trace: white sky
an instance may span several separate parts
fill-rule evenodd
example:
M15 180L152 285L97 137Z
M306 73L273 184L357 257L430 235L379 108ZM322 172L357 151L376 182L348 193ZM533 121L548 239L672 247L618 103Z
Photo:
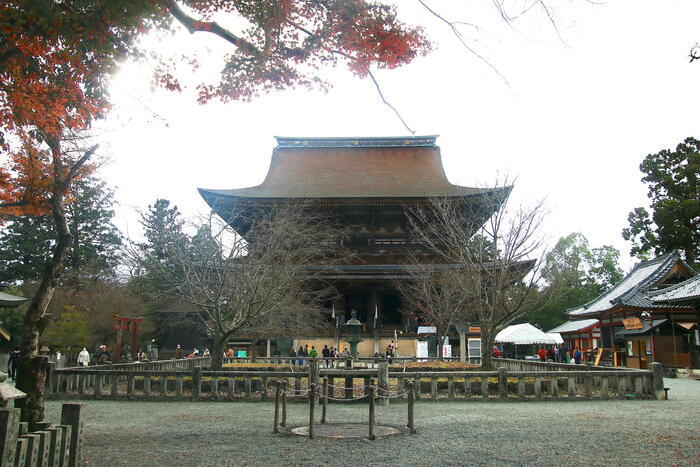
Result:
M551 243L570 232L581 231L593 245L612 244L623 252L623 265L628 269L635 261L626 257L630 248L620 235L630 209L648 203L638 166L646 154L674 146L688 136L700 136L697 114L700 102L700 63L688 64L688 49L699 40L700 0L610 0L597 6L582 0L556 0L554 13L563 43L542 12L534 9L512 28L502 21L489 1L435 0L427 2L447 18L477 23L479 31L466 27L462 31L510 82L510 88L489 68L465 50L442 23L427 13L413 0L396 0L402 20L423 25L437 50L401 69L376 72L387 98L397 107L417 135L437 134L447 175L453 184L484 186L503 173L518 177L514 194L518 202L529 203L545 197L551 212L544 225ZM133 237L139 232L135 208L143 209L161 196L174 202L188 217L207 209L195 188L235 188L260 184L267 170L275 136L391 136L408 134L389 108L382 104L370 80L356 79L341 68L323 74L335 84L329 93L300 90L268 95L249 103L197 105L191 93L174 94L150 91L150 74L140 66L124 65L112 84L115 110L101 128L103 153L113 160L100 173L117 188L118 225ZM157 44L175 51L214 51L196 79L222 66L215 56L227 47L219 38L183 32Z

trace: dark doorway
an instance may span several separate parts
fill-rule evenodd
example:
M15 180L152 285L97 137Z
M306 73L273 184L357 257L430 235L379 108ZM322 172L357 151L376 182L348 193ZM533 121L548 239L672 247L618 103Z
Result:
M346 312L345 315L346 323L351 317L351 311L356 309L357 313L356 318L365 325L367 322L367 307L368 301L366 296L360 295L347 295L345 301L346 305L345 308Z
M403 324L403 316L400 311L402 308L402 302L400 297L395 294L388 294L381 297L381 320L383 325L400 326Z

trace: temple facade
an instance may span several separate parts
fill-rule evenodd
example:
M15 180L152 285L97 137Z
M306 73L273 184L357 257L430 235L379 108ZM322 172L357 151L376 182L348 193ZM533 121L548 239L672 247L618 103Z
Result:
M421 341L433 339L428 324L417 321L411 307L395 288L395 281L408 278L409 258L431 265L437 260L412 243L407 211L419 206L427 206L431 197L447 197L463 203L465 214L476 218L470 219L471 225L481 225L494 212L493 199L497 191L510 188L485 189L453 185L447 180L435 136L414 137L328 138L288 138L278 137L266 178L259 186L235 189L200 189L200 195L222 219L234 219L233 213L242 211L251 212L281 203L304 201L311 208L331 217L349 232L344 246L347 251L347 261L333 266L325 277L334 283L340 296L329 305L329 316L335 316L334 325L340 330L353 309L364 326L365 341L359 345L360 355L367 356L383 350L391 340L398 339L398 354L414 356ZM282 355L286 346L309 343L319 349L326 345L336 345L332 334L289 336L294 342L278 342ZM231 226L245 237L246 226L232 221ZM472 327L472 340L478 340L478 329ZM468 347L476 353L479 345L470 341Z

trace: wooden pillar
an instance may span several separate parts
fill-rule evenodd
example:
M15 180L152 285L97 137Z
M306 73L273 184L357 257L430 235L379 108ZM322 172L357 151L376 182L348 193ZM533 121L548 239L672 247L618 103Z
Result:
M271 357L271 341L270 339L266 339L266 357L269 358Z
M378 384L380 389L384 391L384 396L386 396L389 384L389 363L386 361L380 361L378 367ZM389 405L389 397L383 397L380 402L381 405Z
M666 400L664 388L663 377L663 364L658 362L654 362L651 364L652 374L652 388L654 396L656 400Z
M460 356L460 362L466 362L467 360L466 334L463 332L459 332L459 336Z
M61 424L71 426L70 455L66 465L69 467L76 467L83 464L82 458L83 430L84 421L82 414L83 404L73 403L66 403L62 405L61 418Z
M20 410L12 408L0 408L0 465L13 465L19 429Z

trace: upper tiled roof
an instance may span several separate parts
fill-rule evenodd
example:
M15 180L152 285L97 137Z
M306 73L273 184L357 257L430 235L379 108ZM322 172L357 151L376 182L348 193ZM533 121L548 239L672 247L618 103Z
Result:
M690 273L694 275L694 271L680 256L678 250L673 253L640 263L614 287L590 302L580 307L568 311L569 316L583 316L609 310L620 304L636 307L647 307L652 308L656 306L648 297L648 289L653 286L669 272L680 261Z
M435 144L435 136L420 137L344 138L278 138L278 146L274 149L266 179L258 186L227 190L199 189L200 193L210 205L231 198L257 199L266 198L282 199L295 198L382 198L467 197L502 190L507 190L511 187L497 189L466 187L451 184L447 179L443 167L439 148Z
M599 323L599 319L585 319L583 320L570 321L546 332L549 333L567 333L574 332L582 330Z
M27 298L15 296L4 292L0 292L0 307L18 307L24 303L28 300Z
M696 275L696 276L687 280L667 288L656 291L649 294L650 299L654 303L662 303L667 302L671 303L676 302L690 301L691 300L700 299L700 275Z

